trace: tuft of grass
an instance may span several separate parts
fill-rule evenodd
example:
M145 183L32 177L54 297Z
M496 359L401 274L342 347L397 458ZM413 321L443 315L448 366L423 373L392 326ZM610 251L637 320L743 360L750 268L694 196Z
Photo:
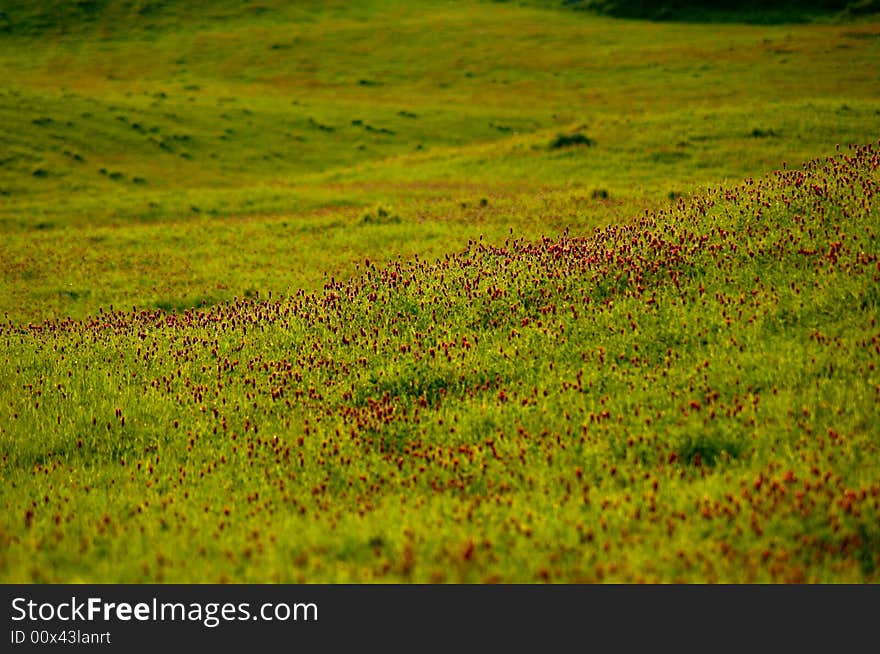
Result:
M550 150L557 149L569 148L576 146L583 146L590 147L595 145L595 141L591 138L581 133L577 132L572 134L564 134L556 136L550 143L549 146Z
M364 214L361 219L361 224L366 225L380 225L399 224L401 220L400 216L388 209L382 206L379 206L372 211Z

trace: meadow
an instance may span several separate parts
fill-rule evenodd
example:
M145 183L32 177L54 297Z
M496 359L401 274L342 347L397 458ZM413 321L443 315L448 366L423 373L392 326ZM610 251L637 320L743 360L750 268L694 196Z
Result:
M623 19L556 2L263 2L0 3L0 403L0 546L0 579L7 582L876 582L880 573L880 373L878 210L880 26L872 14L818 12L799 20L694 22Z

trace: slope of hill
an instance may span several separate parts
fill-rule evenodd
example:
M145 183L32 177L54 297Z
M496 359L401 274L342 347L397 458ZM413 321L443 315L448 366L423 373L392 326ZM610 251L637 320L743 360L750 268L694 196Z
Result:
M495 245L510 234L530 240L568 228L579 234L705 188L832 152L836 143L870 142L880 130L880 82L874 72L880 53L877 24L703 25L616 20L564 8L560 3L434 2L367 0L356 2L4 2L0 5L0 206L0 312L18 322L89 315L100 307L189 308L251 294L321 288L325 275L348 278L363 258L384 262L395 254L438 256L481 234ZM392 220L367 220L381 208Z
M723 3L733 14L701 14L699 0L663 3L672 13L647 16L654 2L0 0L0 580L25 581L879 581L878 152L880 27L868 13L876 2ZM641 16L676 20L620 20L596 13L638 8Z
M877 582L880 568L880 435L876 419L880 397L880 251L876 235L879 149L865 145L734 186L723 186L594 234L488 244L477 240L436 262L363 263L358 276L288 298L256 298L175 314L156 311L103 311L81 322L67 319L2 328L2 491L0 577L5 581L382 581L521 582L550 581Z

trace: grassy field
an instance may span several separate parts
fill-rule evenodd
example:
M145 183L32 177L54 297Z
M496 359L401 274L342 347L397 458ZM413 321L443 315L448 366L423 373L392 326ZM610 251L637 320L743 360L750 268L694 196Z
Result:
M880 119L880 24L870 15L811 13L804 22L656 22L618 19L556 2L257 2L0 3L0 351L1 580L8 581L353 581L486 582L589 581L877 582L880 561L878 251L876 236Z

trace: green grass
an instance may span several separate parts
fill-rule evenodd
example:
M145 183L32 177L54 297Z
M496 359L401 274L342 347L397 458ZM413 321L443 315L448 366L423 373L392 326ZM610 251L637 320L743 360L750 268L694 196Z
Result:
M292 4L277 2L198 5L169 3L95 5L89 21L43 3L7 8L12 26L2 35L0 113L1 310L15 320L88 315L103 305L155 306L158 294L223 302L251 288L279 293L320 286L324 269L348 277L364 254L385 259L395 248L333 248L342 229L327 228L313 257L301 258L297 231L260 237L250 227L255 220L342 226L376 204L392 205L408 227L403 253L441 254L470 238L504 236L511 228L528 239L569 226L579 231L615 221L723 181L731 182L831 151L836 144L871 140L880 124L877 27L873 22L791 25L702 25L621 21L550 5L526 6L504 3L425 4L394 2ZM485 199L507 206L476 225L455 208ZM240 229L253 248L226 248L227 239L199 226L207 219L231 234ZM21 265L47 238L60 243L46 264ZM106 244L98 265L80 264L82 248L99 238ZM592 147L550 148L556 138L576 134L593 140ZM566 219L548 218L538 198L552 198ZM286 246L297 258L281 266L278 251ZM611 196L608 202L583 202L602 189ZM438 237L436 223L459 223ZM36 285L28 275L52 278ZM241 273L226 277L227 264Z
M722 187L626 226L612 226L588 236L506 241L494 247L478 241L433 263L420 259L367 269L348 282L328 282L320 292L280 298L250 298L194 311L115 311L84 320L2 328L5 414L0 423L5 506L0 570L7 581L577 582L876 582L880 560L878 460L878 249L876 235L879 150L867 147L733 187Z
M880 26L871 14L835 13L701 23L615 19L562 2L264 2L0 3L0 404L0 505L0 578L9 581L592 581L876 582L880 548L877 473L877 153L848 143L876 143L880 125Z

